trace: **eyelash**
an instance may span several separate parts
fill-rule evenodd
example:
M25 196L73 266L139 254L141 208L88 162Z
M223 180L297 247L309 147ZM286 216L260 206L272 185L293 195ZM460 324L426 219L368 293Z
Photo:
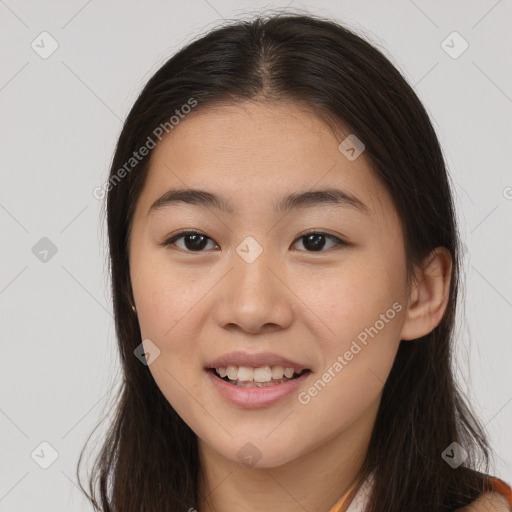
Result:
M187 235L200 235L205 237L209 240L213 240L202 232L194 230L185 230L177 233L162 243L160 244L165 247L170 245L174 245L177 240ZM331 234L316 230L311 230L305 233L304 233L295 239L294 243L300 239L305 237L311 234L318 234L323 235L329 240L337 242L336 246L349 246L350 244L339 238ZM181 250L190 253L197 253L206 252L205 250L193 251L186 249L177 248ZM325 250L315 251L308 251L304 251L305 252L313 253L322 252L326 252Z

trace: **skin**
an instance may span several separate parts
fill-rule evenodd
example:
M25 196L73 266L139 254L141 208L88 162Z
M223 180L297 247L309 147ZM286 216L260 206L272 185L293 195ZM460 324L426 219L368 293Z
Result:
M505 497L495 492L487 492L489 493L484 493L471 504L458 510L460 512L510 512L510 508Z
M163 394L198 437L201 470L204 477L199 512L230 510L291 512L309 510L329 510L349 488L361 466L375 420L383 388L401 340L413 340L428 333L439 323L447 304L452 260L447 250L438 247L416 271L412 286L407 286L403 235L399 219L390 196L371 171L363 155L351 162L337 149L341 140L313 112L296 104L251 102L199 109L185 118L154 150L147 179L136 207L129 244L130 272L142 339L151 341L161 352L148 367ZM300 362L313 370L299 391L306 391L351 345L361 331L374 324L396 302L403 307L323 389L304 406L295 393L273 405L249 410L232 404L219 395L210 382L204 368L213 358L240 348L249 352L271 351ZM273 213L272 203L287 194L328 187L337 187L357 197L368 209L366 215L348 206L317 206L282 214ZM231 214L208 207L180 203L148 213L152 203L171 187L200 188L228 199L236 210ZM349 243L341 246L326 238L324 250L315 252L301 236L313 227L317 233L327 233ZM189 236L176 240L174 245L162 245L172 234L194 228L208 237L202 252L195 251ZM241 258L235 250L247 236L253 237L264 250L251 264ZM261 458L251 467L242 463L237 454L248 442L256 446Z

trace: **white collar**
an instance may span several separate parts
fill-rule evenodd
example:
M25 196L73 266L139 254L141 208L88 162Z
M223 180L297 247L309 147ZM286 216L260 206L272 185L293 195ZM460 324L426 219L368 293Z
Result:
M368 501L374 479L373 472L362 484L355 496L350 503L349 507L347 508L346 512L364 512L366 505Z

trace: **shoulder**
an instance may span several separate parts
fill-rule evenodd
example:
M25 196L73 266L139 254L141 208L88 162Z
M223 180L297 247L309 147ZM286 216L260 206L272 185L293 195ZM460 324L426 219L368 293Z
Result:
M509 506L507 498L498 492L487 492L482 494L468 506L459 509L455 512L509 512L512 510Z

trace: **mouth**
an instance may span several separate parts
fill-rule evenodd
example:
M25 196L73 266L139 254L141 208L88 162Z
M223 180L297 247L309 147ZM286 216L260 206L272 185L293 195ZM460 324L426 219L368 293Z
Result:
M256 368L240 366L241 367L230 366L225 367L206 368L213 376L225 382L234 386L250 388L261 388L274 386L298 379L312 372L310 369L295 369L291 367L285 368L281 366L265 366Z

